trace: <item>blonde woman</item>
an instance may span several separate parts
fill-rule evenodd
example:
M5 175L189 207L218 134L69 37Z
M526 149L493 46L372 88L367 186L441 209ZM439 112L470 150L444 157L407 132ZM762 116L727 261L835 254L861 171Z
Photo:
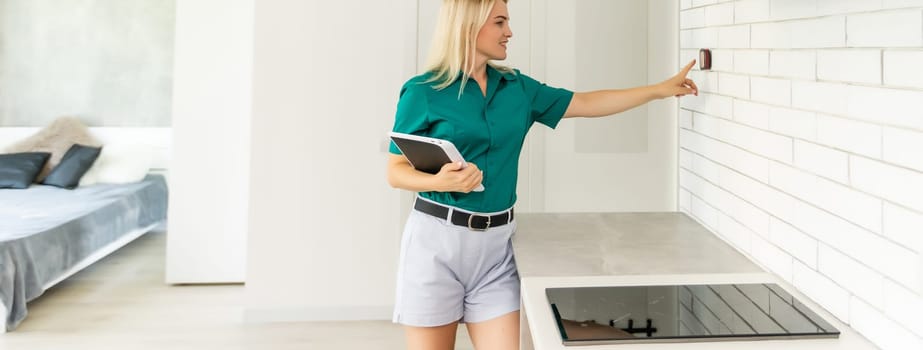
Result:
M535 121L553 129L562 118L606 116L624 111L656 99L697 93L697 87L686 75L694 62L690 62L679 74L659 84L623 90L608 90L580 93L547 86L515 70L492 64L507 57L507 44L512 36L506 0L444 0L426 72L409 80L402 88L393 131L451 140L469 163L467 167L450 162L434 175L416 171L393 143L388 164L388 179L391 186L419 193L403 234L393 322L405 325L408 348L413 349L453 349L458 322L465 322L473 344L478 350L519 348L519 279L509 240L516 227L513 212L519 155L526 133ZM479 192L472 191L482 183L486 190Z

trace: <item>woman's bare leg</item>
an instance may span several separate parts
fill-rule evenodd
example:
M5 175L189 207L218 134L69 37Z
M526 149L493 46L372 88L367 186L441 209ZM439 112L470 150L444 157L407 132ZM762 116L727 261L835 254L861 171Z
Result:
M490 320L476 323L466 323L467 331L476 350L519 350L520 320L519 311L515 311Z
M446 325L433 327L420 327L404 326L408 350L454 350L458 322L454 322Z

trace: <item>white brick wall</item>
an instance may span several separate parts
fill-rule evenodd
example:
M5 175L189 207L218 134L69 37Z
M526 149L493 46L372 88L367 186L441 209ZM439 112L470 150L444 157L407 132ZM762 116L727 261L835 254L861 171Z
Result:
M792 282L793 260L791 255L777 247L761 237L757 236L752 236L751 256L758 260L769 270L788 282Z
M802 50L775 50L770 53L770 75L789 78L804 79L813 80L816 76L816 55L814 51Z
M749 47L750 29L748 25L741 25L737 26L727 26L719 28L718 37L718 47L723 48L744 48Z
M793 165L798 168L815 174L844 184L848 184L849 169L848 164L848 154L831 148L799 140L795 140L793 154L794 152L794 160Z
M721 121L720 126L722 140L740 147L761 156L788 163L792 163L792 142L791 138L786 137L742 125L728 121Z
M774 20L781 20L805 17L810 17L816 15L816 1L792 0L774 0L770 2L770 18Z
M871 305L881 309L884 307L884 277L869 268L837 251L825 245L821 244L818 250L818 270L825 275L836 281L846 289Z
M923 6L923 0L884 0L883 7L886 9L893 8L920 7Z
M817 260L818 244L817 240L799 231L794 227L775 218L770 218L770 241L788 253L807 266L816 269L817 265Z
M690 169L694 172L695 175L713 184L720 181L720 166L717 164L707 159L693 153L692 158L692 164ZM708 190L703 197L713 204L722 208L720 200L717 196L712 196L710 192L716 192L714 187L711 186L706 189Z
M818 0L817 15L824 15L837 14L877 10L881 2L880 0Z
M923 92L918 91L849 85L846 89L845 99L846 105L846 114L851 117L872 122L907 128L923 129L923 120L920 116L920 111L923 111Z
M743 0L734 2L735 8L735 23L744 23L759 22L767 20L769 17L769 0Z
M731 244L737 247L746 253L750 253L751 243L752 231L747 228L732 218L723 214L721 214L719 218L719 223L718 234Z
M883 159L888 162L912 168L916 170L923 171L923 157L920 152L923 148L923 133L915 131L888 127L883 128Z
M791 102L791 84L790 80L758 77L755 76L751 78L751 96L754 101L781 106L789 106ZM739 58L735 55L735 62Z
M844 47L846 40L846 34L844 30L845 17L821 17L823 18L797 21L791 22L792 48L827 48Z
M680 141L681 147L700 154L708 154L711 160L729 167L729 168L753 178L768 182L768 161L764 158L755 155L723 142L718 141L700 134L686 130L680 130Z
M680 12L680 28L683 29L692 28L696 28L704 26L705 22L705 8L697 8L684 11Z
M919 211L923 211L923 178L919 172L860 157L850 156L850 163L851 181L856 188Z
M809 267L799 261L795 261L793 271L793 285L806 295L814 300L832 314L841 320L845 320L849 318L849 301L850 293L838 285L827 277L818 273L815 268Z
M848 40L848 46L853 47L918 47L923 46L923 17L918 9L910 9L906 10L891 11L852 15L848 17L846 29Z
M851 222L874 232L881 232L882 212L882 201L877 198L849 188L831 181L823 179L807 172L782 164L771 162L770 167L770 184L775 187L804 201L844 218Z
M733 105L733 119L740 123L758 128L765 129L769 129L769 107L765 105L750 102L744 99L735 99Z
M731 50L715 49L717 50L712 51L712 70L716 71L729 72L733 71L733 58L734 52ZM696 51L696 55L692 57L697 59L698 54Z
M712 72L694 72L690 76L704 83L700 97L683 97L680 108L680 208L758 263L783 278L884 349L923 348L923 65L923 0L685 0L681 2L681 56L695 58L699 48L713 48Z
M792 107L809 111L823 111L831 114L842 115L846 113L848 97L847 95L849 86L841 84L812 82L808 81L792 80Z
M881 84L881 50L857 50L853 49L843 50L838 49L836 50L818 50L817 55L817 78L821 80L826 80L875 84Z
M769 70L769 54L767 50L735 50L733 54L734 56L734 71L738 73L757 75L767 75Z
M885 313L893 318L897 321L909 325L909 330L919 336L923 336L923 322L920 321L923 316L923 300L917 297L915 293L899 285L889 281L885 281L884 290Z
M719 93L735 97L746 99L750 97L750 84L749 77L745 75L732 74L726 73L718 73L718 79Z
M881 312L860 299L852 296L849 303L851 326L881 348L887 350L898 350L923 349L923 340L908 330L905 325L897 322L887 317Z
M769 22L767 23L756 23L751 25L751 38L750 40L752 48L774 48L778 49L787 48L791 48L792 42L791 23L783 22Z
M918 252L923 252L923 235L920 234L920 228L923 227L923 214L888 203L885 203L883 213L883 227L884 235L902 245Z
M883 56L883 74L884 84L899 87L906 87L923 88L923 69L920 69L920 62L923 62L923 51L885 50Z
M717 26L730 24L734 23L734 3L725 3L717 5L705 7L705 26Z
M817 115L817 140L818 142L832 147L875 158L881 158L882 132L882 128L878 125L839 118L826 115Z
M680 110L679 117L679 124L681 128L690 129L692 129L692 124L693 112L688 110Z
M815 113L779 107L771 107L769 113L769 130L796 138L810 141L817 139L817 118Z

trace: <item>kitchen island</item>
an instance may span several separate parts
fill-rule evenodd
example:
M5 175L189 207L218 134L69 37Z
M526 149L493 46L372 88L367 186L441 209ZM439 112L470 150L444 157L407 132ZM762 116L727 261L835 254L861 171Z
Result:
M764 271L739 252L682 212L661 213L517 214L518 229L513 239L513 247L522 283L521 342L523 349L605 349L626 350L739 349L744 346L749 350L776 349L796 350L805 349L819 350L836 349L862 350L876 348L863 337L836 319L782 280ZM693 284L717 284L722 283L776 283L842 332L837 339L785 339L775 340L707 342L564 346L545 293L545 288Z

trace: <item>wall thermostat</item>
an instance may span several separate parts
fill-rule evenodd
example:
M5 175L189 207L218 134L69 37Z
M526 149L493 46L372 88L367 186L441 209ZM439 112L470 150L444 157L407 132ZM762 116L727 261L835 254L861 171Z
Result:
M699 54L699 64L700 70L709 70L711 67L711 54L709 49L700 49Z

